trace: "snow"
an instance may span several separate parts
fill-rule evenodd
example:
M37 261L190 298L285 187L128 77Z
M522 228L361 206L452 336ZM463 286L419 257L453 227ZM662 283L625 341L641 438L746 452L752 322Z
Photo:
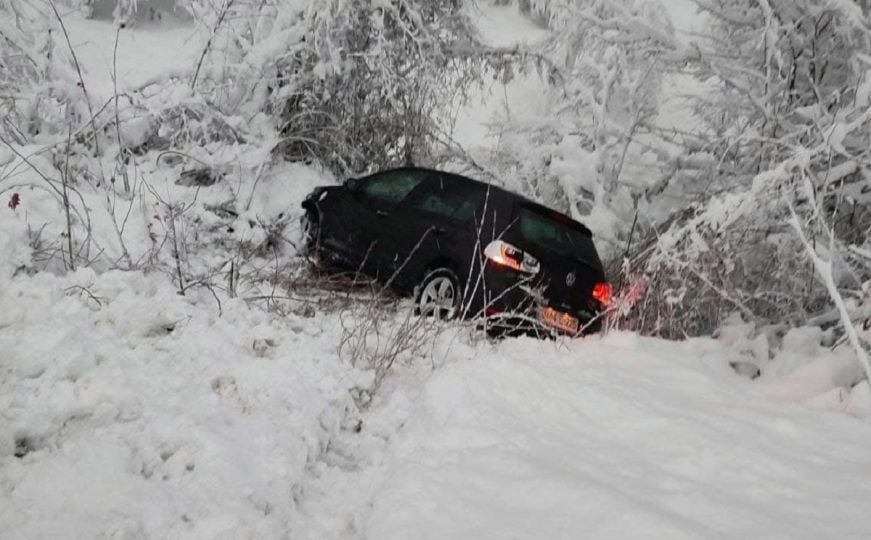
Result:
M661 2L661 7L666 10L670 19L676 30L679 38L689 39L695 33L704 31L704 17L699 11L696 3L692 0L665 0Z
M545 113L547 85L535 72L529 73L517 73L509 83L494 81L470 96L468 104L464 104L457 113L453 136L457 143L469 150L492 147L499 134L497 129L492 125L499 115L511 115L518 111L523 114ZM520 45L533 46L540 44L550 36L548 30L537 25L534 21L519 14L513 5L499 6L481 1L468 9L468 14L477 31L482 42L492 47L512 48Z
M615 332L605 337L553 344L523 339L476 347L454 345L450 358L417 390L407 385L364 416L364 429L353 442L364 468L338 474L320 473L318 485L325 499L314 497L305 506L317 528L310 538L677 538L865 538L871 521L865 508L871 490L865 481L871 460L866 451L871 433L854 419L768 398L764 388L734 374L724 360L730 348L707 338L677 344ZM386 423L398 431L380 446L371 442ZM377 421L375 428L366 428L371 417Z
M205 42L200 29L192 23L173 21L128 27L118 31L118 25L110 21L84 18L79 12L71 12L64 15L64 22L82 67L85 81L96 108L114 95L113 72L113 56L117 34L117 83L119 94L129 90L137 90L147 83L159 79L166 74L185 69L192 73Z
M193 146L190 160L173 166L149 153L130 162L138 198L106 202L106 191L84 183L73 208L90 211L94 249L102 258L91 267L67 273L59 264L34 274L31 257L38 240L64 239L63 209L39 176L3 147L0 152L0 401L0 538L300 538L304 539L509 538L867 538L870 528L871 390L853 351L819 328L759 329L735 316L714 338L673 342L618 332L581 339L488 341L464 325L442 325L421 334L375 392L375 366L352 362L341 346L349 328L364 323L351 295L340 296L351 308L330 308L323 297L270 301L235 298L217 278L182 295L165 268L106 270L123 255L114 227L125 222L124 245L134 262L153 256L154 234L164 235L166 210L139 181L167 200L190 205L191 267L213 270L228 261L215 245L252 246L267 241L267 224L297 222L301 198L315 186L336 181L315 168L270 160L274 134L263 116L236 120L249 136L245 143L217 142ZM137 26L120 32L118 86L125 91L193 68L204 41L195 28L181 23L163 27ZM466 146L490 149L499 132L485 125L493 117L546 113L541 82L536 75L520 75L508 84L494 83L462 115L456 138ZM65 18L96 103L112 96L111 59L116 27L71 13ZM483 36L493 47L540 43L548 32L517 14L516 7L480 3L473 16ZM225 175L220 182L201 189L177 185L174 180L194 162ZM676 95L682 81L670 79L665 90L675 99L661 110L661 124L677 128L693 120ZM142 107L191 103L186 81L143 98ZM664 3L687 40L699 21L689 1ZM128 117L122 110L123 139L130 145L145 139L151 127L149 115ZM590 167L590 156L575 155L554 165L564 180ZM733 218L741 201L729 200L706 217L712 224ZM401 325L410 307L401 303L395 312L379 312L381 325ZM56 173L36 145L20 148L44 172ZM734 361L756 366L762 373L754 381L735 372ZM606 229L613 218L593 208L593 225ZM270 285L251 281L243 293L254 296ZM227 205L234 214L225 220L207 208ZM16 209L6 206L13 192L21 195ZM295 242L296 226L288 224L287 243ZM296 245L287 245L282 255L292 260ZM592 187L565 182L565 190Z
M338 348L356 312L306 311L291 302L278 312L219 293L221 308L204 288L180 297L166 274L85 270L66 274L0 275L0 525L6 538L54 538L74 531L76 537L179 538L293 537L298 538L576 538L579 533L588 538L820 538L864 538L871 521L867 514L870 431L871 393L866 381L851 388L862 372L848 348L824 348L825 334L815 329L792 329L777 345L772 358L749 326L735 317L718 338L672 342L617 332L578 340L486 342L462 326L445 327L400 362L366 409L352 397L372 388L372 372L366 365L352 366ZM764 370L755 382L736 374L728 365L735 358L749 358ZM5 209L4 219L21 214Z
M305 467L322 453L333 435L351 422L355 407L349 391L367 380L363 373L339 360L335 352L340 325L290 314L281 317L246 305L243 301L224 299L224 314L219 318L207 294L178 296L165 275L124 272L95 273L86 270L60 277L43 274L5 284L0 325L0 421L0 521L5 538L58 538L73 532L75 537L205 538L249 536L280 537L288 527Z
M549 32L546 27L537 23L531 19L520 15L515 5L500 6L484 2L480 2L468 8L470 20L479 33L483 43L496 47L510 47L520 45L533 46L541 43L549 37Z

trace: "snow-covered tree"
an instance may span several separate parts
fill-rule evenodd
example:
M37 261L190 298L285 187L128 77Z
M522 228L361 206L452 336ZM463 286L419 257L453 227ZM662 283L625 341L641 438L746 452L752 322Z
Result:
M403 162L426 162L431 150L435 121L474 71L473 49L468 48L470 34L460 0L332 0L328 1L264 2L255 7L227 1L213 14L215 40L195 85L221 110L239 112L248 117L265 111L277 122L281 137L277 150L291 160L316 159L343 174Z
M63 132L70 123L76 131L89 122L89 115L82 84L75 72L69 50L48 6L15 0L0 0L0 134L9 140L24 142L35 136Z
M607 251L614 251L619 243L625 241L642 194L657 178L669 157L656 135L655 120L658 112L662 72L684 55L683 47L673 38L673 30L658 3L634 0L603 1L531 0L517 3L518 10L546 24L551 31L551 38L542 46L523 57L535 63L550 84L544 99L547 117L507 117L500 119L500 148L490 165L497 176L512 179L515 187L584 221L593 222Z
M699 0L695 2L708 16L710 27L691 72L710 89L698 99L697 115L704 120L703 128L685 139L685 181L666 186L665 191L691 192L697 201L686 211L676 214L667 230L654 240L647 266L654 284L649 299L655 315L642 311L647 329L659 327L668 335L709 332L731 311L742 311L747 318L768 322L787 321L797 325L824 317L832 305L831 276L839 293L859 304L867 301L867 283L871 275L867 249L871 227L871 194L868 189L869 105L869 19L861 5L852 1ZM808 258L808 246L831 265L832 276L820 275L821 268ZM669 299L668 307L657 299Z

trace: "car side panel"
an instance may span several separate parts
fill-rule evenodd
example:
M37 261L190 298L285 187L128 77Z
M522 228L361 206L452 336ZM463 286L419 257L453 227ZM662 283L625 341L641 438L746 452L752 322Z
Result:
M324 246L339 254L344 261L344 265L374 277L383 279L390 272L389 263L382 254L385 237L386 220L401 202L403 185L407 186L411 175L425 175L430 173L419 171L404 172L399 169L380 173L355 181L355 188L348 182L335 192L334 196L322 200L325 234ZM381 192L378 196L368 192L368 188L375 188ZM395 194L399 202L395 202L388 197ZM401 191L389 191L392 185Z
M336 256L335 263L348 269L355 269L359 267L365 258L368 248L372 241L371 226L366 225L375 218L349 191L342 187L327 193L316 205L320 216L320 243L323 249Z
M427 270L440 265L451 267L464 282L473 280L483 247L478 240L481 236L485 245L493 235L495 199L490 200L490 208L485 208L484 202L486 198L481 187L459 177L445 174L432 177L413 192L407 201L383 220L381 256L390 263L393 280L401 289L411 290ZM432 202L437 203L435 209L427 205Z
M376 255L382 263L381 267L382 277L403 290L411 290L416 284L417 279L423 274L430 262L449 255L449 249L456 236L455 225L445 220L422 214L406 206L402 205L379 221L378 243L375 249Z

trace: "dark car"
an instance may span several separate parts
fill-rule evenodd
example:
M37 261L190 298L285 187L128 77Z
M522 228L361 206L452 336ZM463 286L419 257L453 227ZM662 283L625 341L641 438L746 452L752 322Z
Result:
M600 316L610 302L611 290L588 228L569 217L504 189L454 174L422 168L399 168L345 181L344 185L318 187L303 201L305 240L309 255L330 269L360 272L414 298L416 310L444 318L480 318L512 325L519 322L572 334L597 330L601 323Z

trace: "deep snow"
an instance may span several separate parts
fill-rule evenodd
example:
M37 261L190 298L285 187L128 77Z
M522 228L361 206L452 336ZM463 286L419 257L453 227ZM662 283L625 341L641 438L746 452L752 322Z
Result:
M376 494L367 529L369 538L809 538L864 538L871 523L867 510L871 431L850 417L815 414L794 405L772 402L758 388L735 376L723 362L723 348L709 340L669 343L625 334L616 334L553 347L530 341L505 342L476 359L460 361L440 371L428 383L392 449L388 471Z
M362 433L340 435L337 445L346 457L336 466L317 469L303 506L302 538L500 538L866 538L871 519L866 512L871 436L866 423L845 415L811 410L820 404L800 404L771 397L775 383L752 382L733 373L726 359L736 358L736 349L707 338L675 343L615 332L607 336L554 344L524 339L470 347L454 343L448 360L429 377L406 377L365 415ZM802 355L799 350L785 349L780 360Z
M335 347L340 331L337 323L290 314L278 316L225 297L222 317L207 293L178 296L165 275L117 272L99 275L83 270L60 278L45 274L4 283L0 327L0 517L3 538L153 538L280 537L292 521L294 504L306 466L318 458L335 432L354 423L355 408L349 389L370 385L371 377L338 360Z
M826 412L833 402L816 399L838 385L814 370L810 388L784 377L751 381L734 373L727 361L741 357L738 347L707 338L675 343L623 333L553 343L521 338L488 344L462 328L445 327L434 341L403 360L367 410L359 410L351 395L372 385L372 372L352 365L337 352L344 322L331 313L270 314L257 305L224 298L222 317L207 293L178 296L165 276L125 272L94 273L84 270L60 278L44 274L5 281L0 324L0 518L4 538L110 537L123 538L779 538L867 538L871 433L866 422L840 412ZM792 336L771 365L793 374L826 358L813 334ZM867 415L867 385L857 387L852 398Z
M799 329L769 343L736 322L716 339L669 342L622 333L554 343L522 339L490 344L464 327L446 327L401 359L367 409L353 398L373 386L373 372L339 351L346 328L358 323L359 311L311 309L307 302L282 302L280 312L217 292L220 308L207 288L194 288L180 297L166 273L76 271L67 275L13 273L28 261L27 229L49 221L57 235L59 208L38 190L20 188L23 202L15 211L0 204L0 438L0 538L403 538L868 538L871 522L868 506L871 474L871 392L849 350L822 346L828 339L818 329ZM198 192L198 206L251 197L250 208L231 223L233 241L255 241L264 231L246 224L297 207L300 197L315 183L333 181L298 164L270 167L256 183L247 174L263 156L257 148L207 148L198 157L214 165L237 164L232 180ZM121 35L120 62L123 89L194 61L199 38L176 26L169 32L133 28ZM74 19L70 27L96 94L110 92L106 53L115 36L108 24ZM511 21L505 8L486 8L479 23L494 42L536 38L538 30L526 21ZM136 207L126 235L135 260L152 249L148 234L157 206ZM189 189L172 184L171 171L144 165L137 171L171 199L194 200ZM94 194L84 194L96 219L95 237L114 258L113 234ZM762 377L752 381L736 374L728 364L736 359L763 367ZM534 82L520 80L505 93L521 97L534 91ZM13 181L38 185L18 163ZM469 129L470 144L485 142L484 130ZM224 225L203 212L203 228ZM146 43L157 44L148 56L138 56ZM12 168L12 155L5 151L0 161ZM126 202L113 215L123 218Z

